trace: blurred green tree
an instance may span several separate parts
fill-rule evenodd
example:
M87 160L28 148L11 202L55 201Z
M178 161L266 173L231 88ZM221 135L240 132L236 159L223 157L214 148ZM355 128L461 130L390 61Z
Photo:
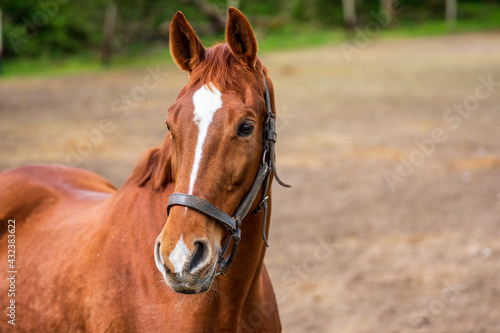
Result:
M200 34L220 34L224 31L226 10L228 6L236 4L250 19L256 28L265 31L271 29L279 29L285 26L293 26L297 23L314 27L324 28L345 26L345 14L343 10L347 4L355 4L355 11L349 10L349 20L360 26L373 19L373 12L398 4L403 8L397 16L397 23L416 22L425 22L431 20L445 20L445 8L450 23L457 14L453 7L457 0L251 0L114 0L117 6L117 17L112 43L114 51L119 53L126 52L135 47L142 48L158 43L166 44L168 40L168 26L170 19L177 10L183 11ZM46 55L54 58L75 53L100 50L103 44L103 28L106 9L111 0L2 0L0 6L3 11L3 27L2 31L5 57L21 56L34 58ZM461 8L482 8L485 12L492 4L500 5L500 0L470 0L458 2L458 22L467 17L467 13L461 12ZM479 10L471 11L472 20Z

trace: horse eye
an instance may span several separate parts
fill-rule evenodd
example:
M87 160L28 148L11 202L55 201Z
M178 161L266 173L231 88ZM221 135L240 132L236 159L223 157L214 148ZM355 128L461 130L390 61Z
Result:
M249 136L253 131L254 129L254 125L249 123L243 123L243 124L239 126L237 133L238 136L243 137Z

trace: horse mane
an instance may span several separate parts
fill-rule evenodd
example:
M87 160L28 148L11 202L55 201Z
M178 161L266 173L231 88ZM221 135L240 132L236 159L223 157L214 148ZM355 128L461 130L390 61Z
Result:
M172 154L171 139L169 134L165 139L161 147L156 147L149 150L145 153L136 165L131 175L126 182L125 185L132 184L141 187L145 186L150 183L151 183L154 190L161 190L165 188L168 183L172 182L171 159Z
M233 89L244 90L244 82L252 82L252 76L265 70L262 64L257 57L255 66L252 68L238 60L233 54L227 43L218 43L206 50L202 62L190 73L189 87L194 86L201 82L203 84L208 86L209 82L216 88L221 91L235 90Z

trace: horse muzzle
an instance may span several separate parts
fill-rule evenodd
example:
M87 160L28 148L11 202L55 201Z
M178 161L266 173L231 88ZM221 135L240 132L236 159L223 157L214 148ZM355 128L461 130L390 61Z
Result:
M170 253L166 259L162 253L160 235L155 242L154 254L156 266L163 276L168 285L176 292L184 294L199 294L209 290L216 274L217 262L217 256L212 256L211 245L203 241L198 241L194 242L194 249L191 254L181 239L174 249Z

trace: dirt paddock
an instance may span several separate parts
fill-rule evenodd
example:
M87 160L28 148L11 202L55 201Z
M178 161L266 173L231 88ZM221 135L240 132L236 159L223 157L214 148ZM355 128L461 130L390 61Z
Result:
M294 184L291 190L273 186L274 207L269 249L265 260L277 292L284 332L478 332L485 333L500 332L500 32L404 40L374 41L347 59L338 46L263 54L261 58L271 71L276 91L279 116L278 163L281 179ZM144 150L161 143L166 130L162 125L168 108L187 79L185 75L167 64L151 64L150 68L56 78L35 78L0 81L0 170L34 162L68 164L93 170L121 186Z

